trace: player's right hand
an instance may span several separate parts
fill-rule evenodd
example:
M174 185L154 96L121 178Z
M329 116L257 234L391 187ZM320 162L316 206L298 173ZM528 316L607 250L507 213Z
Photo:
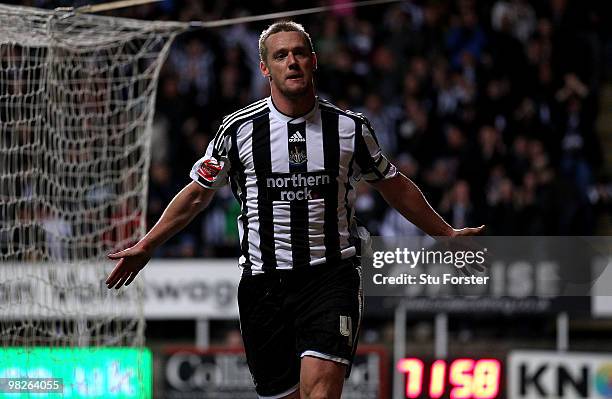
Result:
M127 286L132 282L141 269L142 270L151 258L151 254L147 251L137 245L112 254L108 254L108 259L119 260L114 268L106 280L106 284L108 289L114 288L118 289L124 285Z

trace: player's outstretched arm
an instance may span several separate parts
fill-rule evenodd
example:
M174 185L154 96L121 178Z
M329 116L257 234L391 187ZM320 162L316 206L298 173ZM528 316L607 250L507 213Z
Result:
M472 228L455 229L447 223L443 219L431 206L427 201L421 191L409 178L399 172L398 175L391 178L371 183L381 194L388 204L393 207L406 218L426 233L432 236L447 236L451 237L460 236L477 235L482 233L484 226Z
M118 289L124 285L129 285L134 279L140 270L148 263L154 250L185 227L190 221L210 203L215 191L203 187L195 182L191 182L178 193L169 204L156 224L140 241L130 248L108 255L109 259L118 260L117 264L106 280L106 284L109 289L114 287Z

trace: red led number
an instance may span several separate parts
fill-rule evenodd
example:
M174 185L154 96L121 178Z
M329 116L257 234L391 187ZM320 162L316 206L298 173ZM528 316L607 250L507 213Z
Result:
M413 358L403 359L398 362L398 370L406 375L406 397L410 399L418 398L421 395L423 378L423 370L424 368L423 363L420 359Z
M482 359L477 361L474 369L473 392L473 397L479 399L490 399L494 398L498 395L500 379L500 361L493 359Z
M446 361L442 360L436 360L431 367L431 374L430 381L429 394L430 398L435 399L439 398L443 395L445 390L446 374Z
M470 359L457 359L451 364L449 377L450 383L455 387L451 390L450 397L452 399L467 399L472 398L472 372L474 365L474 360Z
M501 365L499 361L494 359L482 359L478 360L464 358L453 361L448 369L449 382L452 387L450 394L450 399L492 399L498 396L501 370ZM397 366L398 370L406 375L406 398L411 399L420 398L423 389L424 369L423 361L416 358L407 358L399 361ZM428 397L432 399L440 399L446 391L446 379L447 365L445 360L436 360L431 366L429 384Z

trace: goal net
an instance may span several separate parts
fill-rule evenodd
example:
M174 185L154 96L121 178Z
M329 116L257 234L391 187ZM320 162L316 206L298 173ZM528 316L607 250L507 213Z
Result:
M41 357L47 356L59 367L68 367L71 356L83 365L85 349L102 351L106 347L142 347L144 337L143 288L139 279L128 290L107 291L104 281L113 264L106 260L106 254L134 244L145 231L146 198L151 129L158 75L174 37L185 28L184 24L132 20L0 5L0 377L23 377L24 361L35 363L39 374ZM82 371L82 389L87 390L86 371Z

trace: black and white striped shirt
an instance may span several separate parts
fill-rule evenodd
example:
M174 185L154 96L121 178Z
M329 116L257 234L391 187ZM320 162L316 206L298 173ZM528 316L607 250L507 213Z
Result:
M318 99L309 114L296 118L290 117L278 111L269 96L225 117L216 135L209 145L205 155L195 163L190 174L191 178L207 188L215 189L230 182L233 192L241 207L238 223L242 255L239 262L244 274L256 274L272 269L288 269L320 264L350 257L356 252L350 233L350 225L354 215L355 185L362 178L371 182L396 176L397 170L382 154L375 135L366 118L360 114L341 110L325 100Z

